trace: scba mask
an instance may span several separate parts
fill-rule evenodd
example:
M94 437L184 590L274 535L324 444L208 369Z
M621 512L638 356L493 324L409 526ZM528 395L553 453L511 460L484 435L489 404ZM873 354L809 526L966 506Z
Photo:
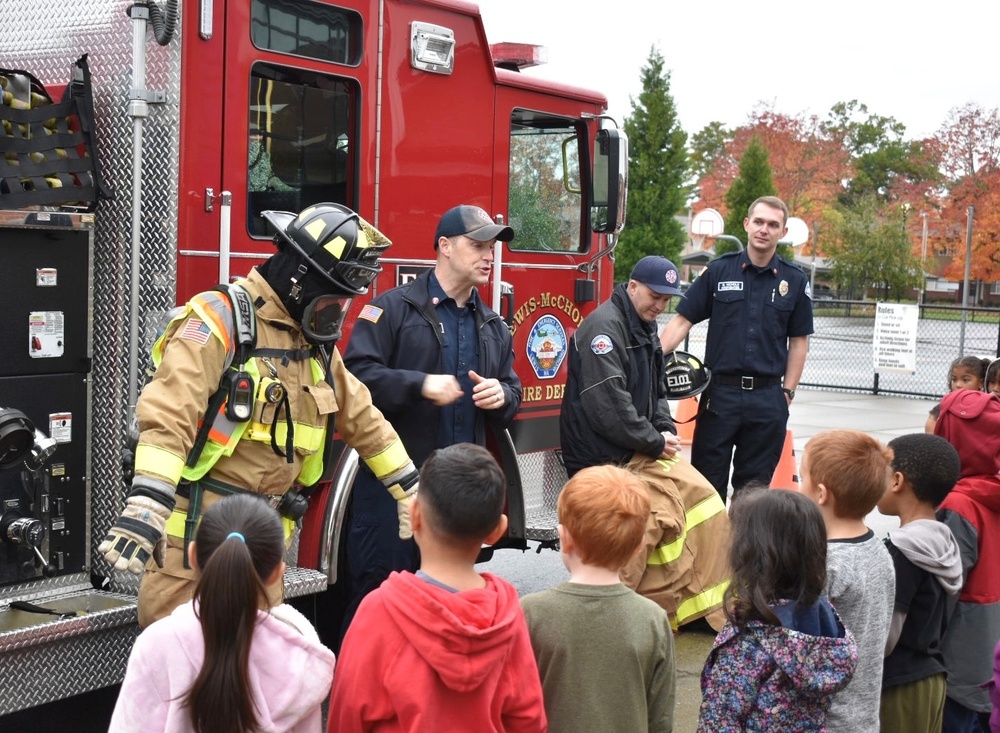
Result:
M309 342L318 345L333 343L340 339L344 320L353 298L335 295L319 295L309 302L303 313L301 324L304 335Z

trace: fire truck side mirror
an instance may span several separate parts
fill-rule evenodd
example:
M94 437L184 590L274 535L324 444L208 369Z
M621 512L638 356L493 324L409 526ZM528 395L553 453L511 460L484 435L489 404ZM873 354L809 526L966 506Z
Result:
M595 136L593 166L591 181L591 224L593 231L600 233L618 233L624 228L627 194L628 172L628 138L622 129L600 129Z

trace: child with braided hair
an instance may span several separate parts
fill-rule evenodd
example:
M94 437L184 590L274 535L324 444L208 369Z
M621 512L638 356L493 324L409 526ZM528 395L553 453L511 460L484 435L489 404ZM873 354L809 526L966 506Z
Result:
M260 730L293 733L318 733L321 728L321 706L330 691L335 661L334 654L320 643L315 630L300 613L285 603L268 609L268 589L284 580L284 537L280 516L260 496L236 493L211 505L205 512L188 552L191 566L200 572L193 599L144 629L134 645L108 733L247 733Z

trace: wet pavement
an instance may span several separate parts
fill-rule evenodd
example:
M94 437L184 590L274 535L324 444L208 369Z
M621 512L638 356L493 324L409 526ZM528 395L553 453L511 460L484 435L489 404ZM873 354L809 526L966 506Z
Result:
M797 466L809 438L826 429L841 428L862 430L885 443L900 435L922 431L928 411L935 403L931 401L848 393L838 393L799 389L791 409L788 427L792 434ZM713 645L714 635L706 631L682 630L675 638L677 686L677 702L674 733L692 733L696 731L700 698L700 675L706 658ZM896 518L883 516L876 510L866 520L879 537L899 524Z

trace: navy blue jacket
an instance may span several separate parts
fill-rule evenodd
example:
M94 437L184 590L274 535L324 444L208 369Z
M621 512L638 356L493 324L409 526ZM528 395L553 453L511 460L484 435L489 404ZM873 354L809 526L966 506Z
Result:
M376 297L357 319L343 361L351 373L369 388L374 405L379 408L400 436L412 460L420 467L436 446L441 409L420 395L425 375L446 373L442 365L442 337L435 308L428 293L429 270L409 283L392 289ZM505 322L476 297L475 319L479 338L479 375L500 380L505 395L504 410L476 410L475 435L477 444L485 445L486 421L505 429L512 421L521 403L521 383L513 368L514 358L511 334Z
M662 432L677 433L670 412L664 384L664 360L655 324L641 321L623 285L619 285L608 300L583 320L570 342L568 375L560 416L561 445L565 466L570 476L583 468L607 463L624 464L637 452L656 459L662 452L665 442Z

